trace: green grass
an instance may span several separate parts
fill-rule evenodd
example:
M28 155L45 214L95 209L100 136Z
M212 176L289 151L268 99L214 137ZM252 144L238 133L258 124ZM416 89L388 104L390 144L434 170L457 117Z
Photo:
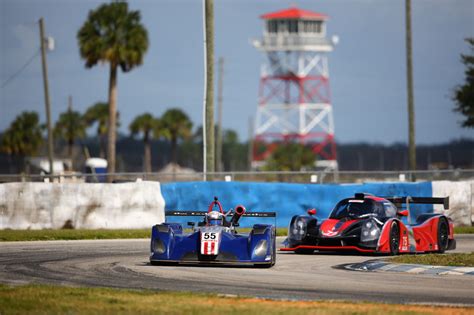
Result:
M59 240L71 240L94 239L119 239L142 238L150 238L151 234L151 228L149 229L120 229L110 230L100 229L96 230L74 229L69 229L53 230L49 229L41 230L0 230L0 241L24 241ZM287 228L277 228L277 236L283 236L287 234ZM247 233L252 229L248 228L239 228L238 231L242 233ZM186 231L190 231L187 228Z
M408 255L403 255L392 258L390 262L399 263L417 264L428 265L451 266L474 267L474 252L469 253L459 253L437 254Z
M149 229L128 229L104 230L100 229L96 230L74 229L69 229L53 230L49 229L41 230L0 230L0 241L29 241L52 240L70 240L93 239L118 239L141 238L150 238L151 232L151 228Z
M456 308L444 306L401 305L376 303L356 303L329 301L279 301L240 297L227 297L210 294L200 294L184 293L110 289L102 288L77 288L41 285L13 286L0 285L0 311L2 315L13 314L197 314L279 314L283 315L304 314L444 314L467 313L472 312L472 308Z
M118 229L110 230L100 229L96 230L74 229L69 229L53 230L49 229L43 230L0 230L0 241L28 241L51 240L70 240L93 239L119 239L142 238L150 238L151 228L149 229ZM474 234L474 227L455 227L455 234ZM282 228L277 228L277 236L287 236L287 227ZM248 228L238 228L238 231L242 233L247 233L252 229ZM190 231L190 229L186 229L186 231Z
M474 226L459 226L461 227L456 227L454 228L455 234L474 234Z

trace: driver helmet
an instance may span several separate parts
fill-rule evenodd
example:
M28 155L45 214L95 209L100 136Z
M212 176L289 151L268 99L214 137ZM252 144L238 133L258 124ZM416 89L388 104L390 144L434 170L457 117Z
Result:
M224 217L222 213L217 211L212 211L207 214L207 221L208 225L216 225L220 226L223 225L223 221Z

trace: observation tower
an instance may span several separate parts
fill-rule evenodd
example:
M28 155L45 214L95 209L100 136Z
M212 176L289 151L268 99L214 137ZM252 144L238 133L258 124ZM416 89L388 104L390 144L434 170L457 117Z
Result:
M326 23L328 16L315 12L293 8L270 13L261 16L265 23L262 38L253 41L253 45L267 57L261 68L258 104L255 125L255 134L252 163L252 168L258 168L264 165L265 161L279 144L292 141L301 143L311 147L317 158L317 167L337 169L336 148L334 140L334 124L331 104L327 53L331 52L337 42L336 35L330 41L326 37Z

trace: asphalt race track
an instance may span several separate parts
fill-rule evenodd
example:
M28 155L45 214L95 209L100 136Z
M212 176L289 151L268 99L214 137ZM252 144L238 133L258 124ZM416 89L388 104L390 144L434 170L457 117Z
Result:
M337 265L361 262L380 257L355 255L326 254L298 255L290 253L278 253L276 265L270 269L210 267L154 266L148 264L149 240L104 240L98 241L8 242L0 244L0 282L11 284L41 283L78 286L101 286L123 288L207 292L281 299L326 299L359 300L399 303L460 304L474 306L474 276L422 275L402 273L357 272L335 268ZM474 252L474 235L458 235L458 252Z

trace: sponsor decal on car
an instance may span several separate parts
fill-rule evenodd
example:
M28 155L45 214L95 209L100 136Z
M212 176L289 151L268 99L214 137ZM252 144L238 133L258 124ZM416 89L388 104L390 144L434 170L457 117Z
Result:
M408 249L408 238L407 236L403 236L402 239L402 245L401 250L403 251L407 251Z
M219 244L220 234L219 232L211 231L202 231L201 234L201 254L204 255L217 255L219 251Z

